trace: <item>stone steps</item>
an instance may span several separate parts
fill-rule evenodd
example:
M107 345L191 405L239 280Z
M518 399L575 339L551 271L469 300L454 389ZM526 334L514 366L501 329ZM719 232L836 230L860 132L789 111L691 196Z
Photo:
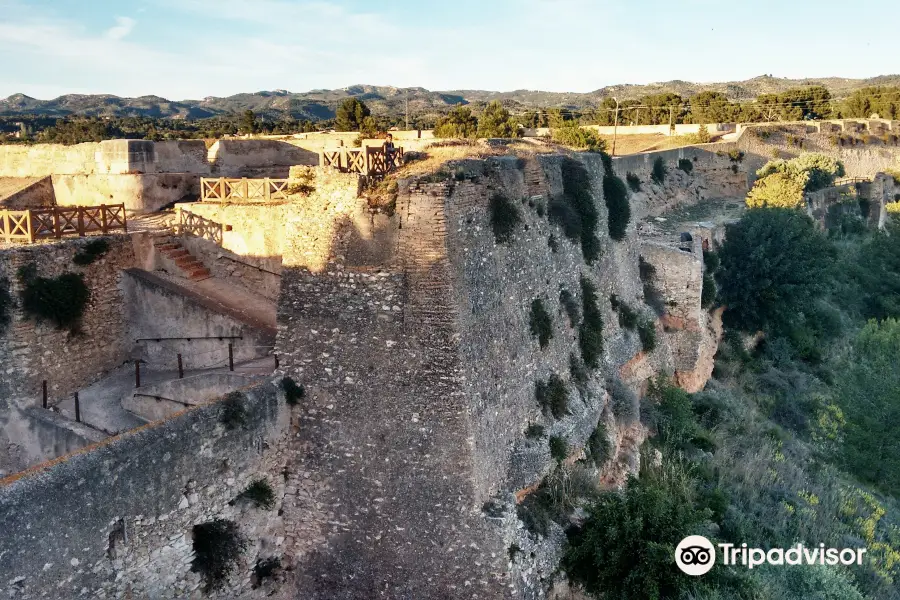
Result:
M154 240L154 246L159 253L173 262L182 272L185 277L193 281L201 281L209 278L212 276L210 272L203 264L178 242L168 237L160 237Z

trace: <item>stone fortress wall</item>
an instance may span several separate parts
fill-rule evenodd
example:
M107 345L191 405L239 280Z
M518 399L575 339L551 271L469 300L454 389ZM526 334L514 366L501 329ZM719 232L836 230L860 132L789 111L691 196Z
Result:
M640 237L635 222L704 199L745 194L753 155L734 162L727 154L733 143L613 159L613 168L623 178L628 171L640 177L643 191L632 195L632 223L623 242L608 239L600 157L575 155L587 167L600 220L601 257L591 266L538 209L562 193L561 156L545 155L522 160L499 158L461 162L462 178L435 182L401 182L396 213L372 215L350 180L300 202L278 207L277 244L256 238L267 227L261 206L190 206L231 226L230 253L257 259L280 257L277 349L283 373L306 385L306 398L290 414L269 383L246 394L249 420L234 431L221 424L222 402L194 409L2 483L0 501L10 536L0 540L0 572L9 573L8 592L22 598L52 597L59 589L101 591L108 597L198 597L199 576L190 572L192 526L218 516L235 519L254 542L220 597L302 597L311 599L400 598L538 598L556 567L564 532L556 528L544 540L528 535L516 519L515 503L526 497L553 467L545 439L526 439L528 424L544 424L547 435L565 436L573 461L598 422L606 423L615 456L597 475L614 485L639 466L638 450L645 434L638 422L617 422L608 402L609 380L619 379L636 391L657 372L674 372L685 387L698 389L709 375L719 334L716 316L699 308L703 261L697 243L686 249ZM578 347L558 297L562 286L581 300L580 275L595 283L605 326L602 362L579 394L572 386L569 415L555 421L542 415L534 398L535 382L555 373L569 379L569 354ZM659 347L645 354L634 332L622 329L608 297L614 293L656 324ZM523 216L509 244L495 244L487 206L496 193L512 199ZM265 474L276 489L277 513L228 504L252 478ZM251 571L256 559L276 555L293 568L279 589L253 589ZM541 298L553 318L553 338L543 351L529 332L529 309L534 298ZM638 265L640 257L656 267L655 284L671 305L659 320L647 305ZM651 184L649 174L658 156L670 172L664 185ZM694 163L691 176L675 169L679 158ZM525 557L510 562L507 548L516 543ZM64 520L90 504L88 518ZM482 511L487 502L501 508L501 516ZM63 488L72 492L54 498L48 490ZM558 251L550 250L549 235L557 237Z

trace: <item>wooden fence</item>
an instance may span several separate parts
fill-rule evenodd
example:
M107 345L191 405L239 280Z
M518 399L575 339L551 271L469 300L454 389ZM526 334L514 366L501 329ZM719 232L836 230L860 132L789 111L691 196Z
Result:
M33 243L38 240L52 237L58 239L67 236L77 235L82 237L89 233L99 232L106 233L120 229L127 232L127 221L124 204L87 207L53 207L23 210L0 210L0 238L8 243L17 242Z
M369 176L381 176L398 168L402 163L403 149L399 147L389 157L383 147L363 147L361 148L340 148L325 150L321 153L320 162L321 166L332 167L345 172L356 173Z
M201 201L230 201L234 202L249 201L261 201L284 200L288 198L288 179L249 179L245 178L237 179L219 178L215 179L201 178Z
M223 242L223 232L230 228L221 224L190 212L183 209L178 209L179 222L176 228L177 235L189 234L209 240L221 246Z

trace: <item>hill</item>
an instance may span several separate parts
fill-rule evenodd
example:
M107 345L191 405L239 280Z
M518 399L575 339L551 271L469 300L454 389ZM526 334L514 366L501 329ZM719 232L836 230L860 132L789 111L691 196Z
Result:
M33 115L52 117L76 116L143 117L194 119L237 114L249 109L264 117L275 119L287 116L314 121L333 118L337 107L344 98L355 97L366 102L375 114L396 117L404 116L408 102L410 114L422 118L442 114L455 104L480 104L498 99L513 109L522 110L553 107L583 109L599 105L605 98L615 96L620 100L633 99L650 94L670 92L689 97L704 91L720 91L736 102L751 100L761 94L779 93L792 88L816 85L825 86L837 98L845 97L860 88L875 85L900 85L900 75L886 75L864 79L827 78L785 79L764 75L743 81L712 83L696 83L678 80L642 85L624 84L604 87L588 93L565 93L525 90L502 92L482 90L431 91L420 87L402 88L386 86L358 85L332 90L314 90L298 93L281 90L242 93L227 97L208 97L201 100L172 101L156 96L126 98L110 95L64 95L52 100L40 100L21 94L15 94L0 101L0 116Z

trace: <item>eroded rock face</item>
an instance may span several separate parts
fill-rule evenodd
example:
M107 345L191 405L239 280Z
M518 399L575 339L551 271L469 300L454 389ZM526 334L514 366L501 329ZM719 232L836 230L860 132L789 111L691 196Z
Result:
M707 328L699 338L699 344L694 368L689 370L679 370L675 372L674 378L677 385L691 393L700 392L712 375L714 367L714 359L723 335L722 316L725 308L721 307L705 316Z

